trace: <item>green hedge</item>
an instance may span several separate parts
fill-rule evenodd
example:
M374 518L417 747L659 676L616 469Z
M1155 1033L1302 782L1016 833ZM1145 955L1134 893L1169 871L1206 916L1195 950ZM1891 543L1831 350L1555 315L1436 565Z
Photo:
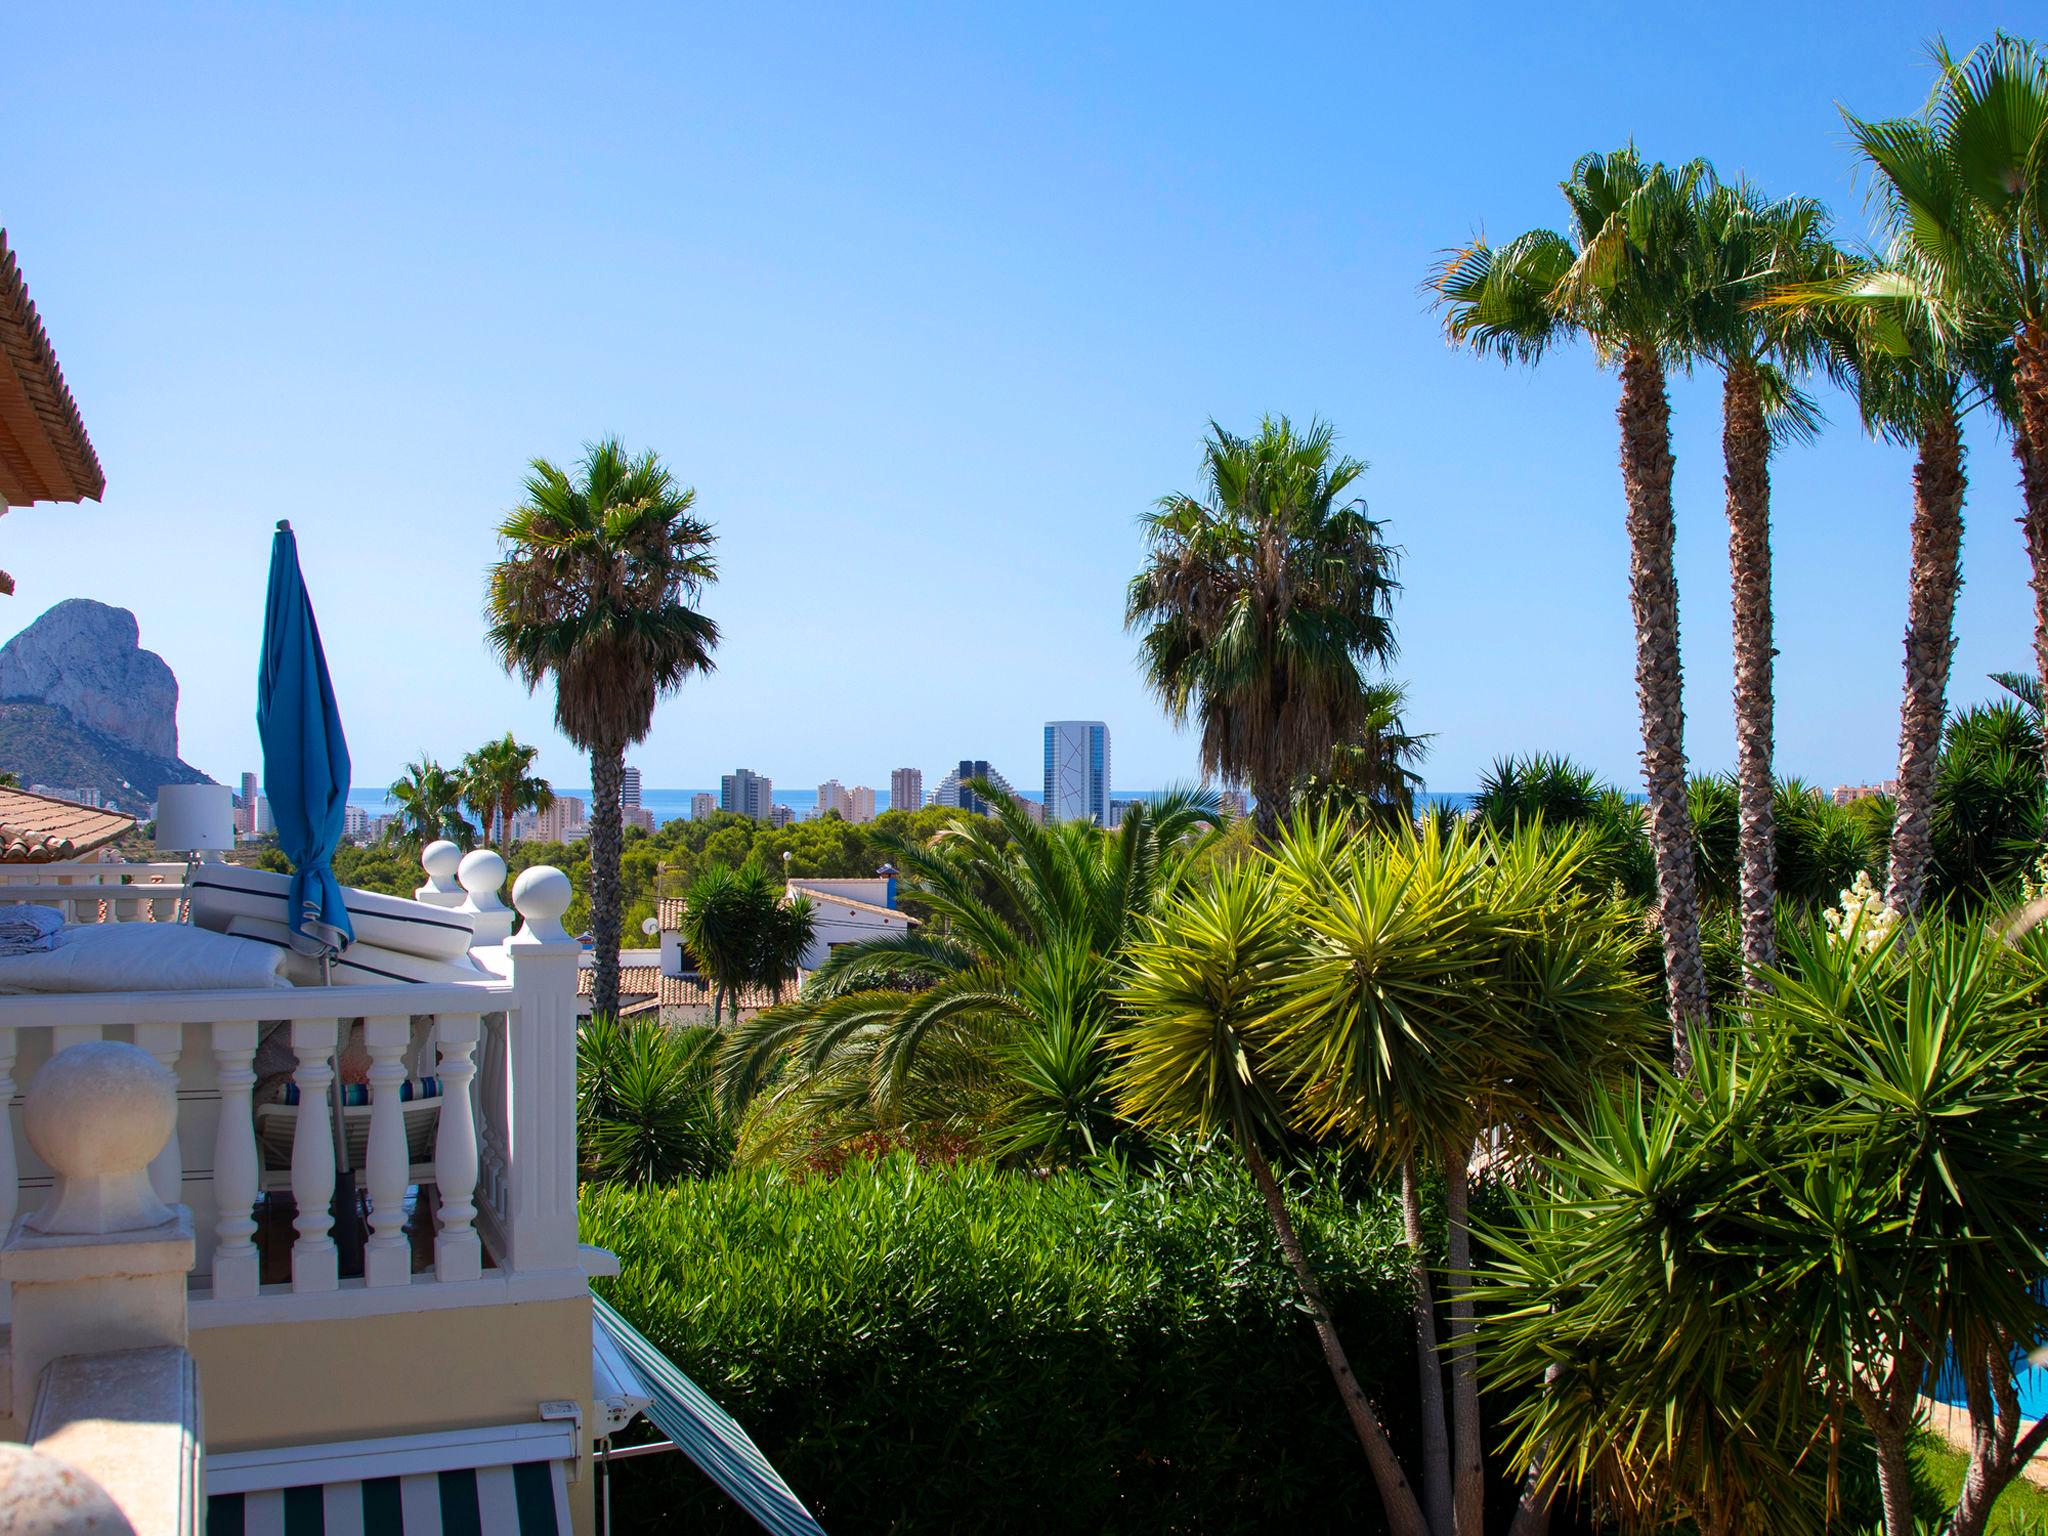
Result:
M1036 1176L977 1167L921 1168L903 1156L798 1184L771 1173L739 1173L667 1188L589 1187L583 1194L584 1237L619 1254L624 1272L598 1289L742 1422L834 1536L879 1532L1378 1530L1378 1500L1250 1183L1234 1156L1210 1154L1145 1177ZM1299 1177L1299 1219L1358 1371L1407 1448L1414 1375L1396 1200L1347 1188L1335 1166ZM621 1463L614 1488L618 1529L750 1530L687 1463L664 1457Z

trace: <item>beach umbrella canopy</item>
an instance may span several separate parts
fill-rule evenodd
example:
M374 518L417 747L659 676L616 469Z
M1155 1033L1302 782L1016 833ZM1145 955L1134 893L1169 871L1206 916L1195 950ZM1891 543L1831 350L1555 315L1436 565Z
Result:
M300 567L295 537L288 521L279 521L273 540L259 681L257 721L264 762L263 781L280 847L295 867L289 890L289 924L295 946L310 954L337 954L353 941L353 930L331 862L343 834L351 763L317 626Z

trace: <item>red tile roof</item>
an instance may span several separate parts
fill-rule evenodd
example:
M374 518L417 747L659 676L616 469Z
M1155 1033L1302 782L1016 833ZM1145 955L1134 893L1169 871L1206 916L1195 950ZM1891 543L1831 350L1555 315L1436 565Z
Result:
M712 987L700 978L665 976L657 966L622 966L620 972L620 994L622 1011L633 1011L637 1000L664 1008L684 1007L709 1009L713 1006ZM765 990L747 990L738 996L737 1007L750 1011L773 1006L774 998ZM578 996L592 996L594 971L588 966L578 969ZM794 984L784 990L785 1002L795 996Z
M38 501L77 501L102 496L105 476L5 236L0 230L0 504L24 505Z
M9 787L0 787L0 863L45 863L79 858L112 842L136 824L134 818L121 812L88 806Z

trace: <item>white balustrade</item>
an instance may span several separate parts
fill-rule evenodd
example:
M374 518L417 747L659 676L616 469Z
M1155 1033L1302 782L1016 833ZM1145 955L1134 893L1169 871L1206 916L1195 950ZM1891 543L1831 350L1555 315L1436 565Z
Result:
M293 1079L299 1092L292 1149L291 1188L296 1208L294 1225L298 1235L292 1253L292 1289L296 1292L332 1291L338 1285L337 1250L332 1234L336 1166L328 1094L335 1073L329 1058L336 1046L337 1020L331 1018L291 1021L290 1042L299 1063Z
M403 1228L409 1161L401 1098L406 1073L401 1057L410 1041L410 1017L366 1017L363 1028L364 1043L371 1062L368 1075L371 1098L371 1113L366 1160L367 1188L371 1206L371 1235L365 1247L365 1283L372 1287L403 1285L410 1280L410 1251Z
M473 944L478 947L503 943L512 931L514 913L498 895L507 874L505 859L493 850L481 847L464 856L458 867L457 877L467 896L456 910L471 918L473 927Z
M214 1023L211 1030L215 1072L220 1095L213 1160L213 1180L217 1214L212 1269L213 1294L222 1299L256 1296L260 1277L259 1255L252 1240L257 1227L253 1214L259 1193L259 1161L253 1126L252 1091L256 1080L253 1065L260 1026L256 1021Z
M128 1042L179 1082L178 1126L147 1167L147 1184L156 1200L191 1203L203 1226L192 1283L201 1299L273 1307L296 1293L358 1292L364 1304L414 1285L459 1284L532 1275L581 1276L575 1221L575 984L579 947L559 922L572 893L560 872L537 867L523 873L512 892L522 925L507 943L475 951L487 974L475 982L361 985L271 991L62 994L9 998L0 1031L0 1230L47 1185L50 1170L23 1144L15 1097L46 1060L72 1045L93 1041ZM359 1019L369 1063L369 1106L344 1115L358 1142L369 1131L360 1164L370 1206L362 1278L340 1275L334 1227L335 1135L331 1097L340 1027ZM73 899L87 920L160 920L183 900L184 885L177 865L144 895L111 865L73 887L28 883L12 870L0 875L0 901ZM274 1028L295 1066L296 1110L258 1120L254 1102L260 1044ZM279 1247L289 1246L289 1284L263 1284L263 1193L288 1187L296 1206L292 1222L275 1230ZM433 1222L433 1269L416 1276L409 1224ZM416 1139L422 1115L433 1119L431 1170L413 1162L408 1125ZM435 1049L415 1063L408 1054L416 1016L431 1017ZM407 1072L439 1078L437 1098L407 1100ZM468 883L472 902L485 911L488 870L477 860ZM0 1284L0 1323L8 1317L9 1289Z

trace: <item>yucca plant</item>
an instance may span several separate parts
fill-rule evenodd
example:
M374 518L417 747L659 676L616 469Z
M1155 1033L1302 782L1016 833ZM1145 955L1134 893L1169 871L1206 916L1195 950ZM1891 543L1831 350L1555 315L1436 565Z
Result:
M681 1177L706 1177L730 1166L735 1142L712 1091L711 1069L717 1035L711 1030L666 1026L653 1019L633 1020L596 1015L579 1031L577 1066L578 1141L585 1178L597 1182L668 1184Z

